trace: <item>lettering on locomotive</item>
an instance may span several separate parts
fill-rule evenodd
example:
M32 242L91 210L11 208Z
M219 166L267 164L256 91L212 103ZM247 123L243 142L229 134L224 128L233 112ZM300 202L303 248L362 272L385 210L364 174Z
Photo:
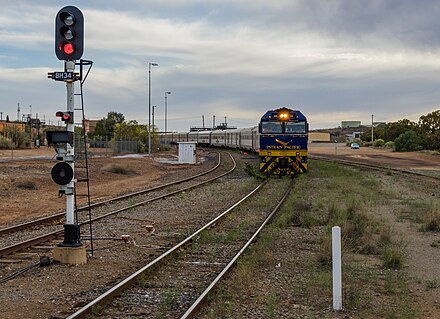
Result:
M273 149L280 150L284 150L282 149L289 150L300 150L301 148L300 146L296 146L292 145L293 146L286 145L288 146L278 145L267 145L266 149L269 150L275 150Z

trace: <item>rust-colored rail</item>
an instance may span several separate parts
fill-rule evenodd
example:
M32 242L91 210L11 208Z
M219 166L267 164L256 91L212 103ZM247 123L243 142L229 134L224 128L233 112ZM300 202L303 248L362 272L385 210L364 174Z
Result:
M294 180L293 179L290 185L281 199L276 206L252 236L240 250L227 265L218 275L205 290L199 297L190 307L180 319L195 318L198 312L205 302L208 295L213 289L220 281L232 268L236 263L236 262L269 222L270 222L273 217L279 210L284 203L293 187Z
M112 301L124 291L134 285L144 273L151 269L151 267L163 261L174 252L179 250L183 246L189 243L203 231L210 227L226 216L232 210L245 201L262 187L267 182L262 182L255 188L236 203L199 229L191 235L180 242L131 275L85 306L65 319L76 319L85 318L97 309L102 309L104 306Z
M129 210L135 207L144 205L151 202L167 197L172 196L178 193L186 191L197 187L213 181L222 177L234 171L236 167L236 163L234 159L230 153L227 153L230 157L233 163L233 167L225 173L219 175L202 182L162 195L124 207L100 216L94 218L90 221L87 221L79 224L80 226L94 222L109 216L117 214L124 211ZM15 244L0 249L0 257L16 252L20 251L25 249L48 241L62 236L64 233L64 229L60 229L50 233ZM174 185L173 183L168 183L167 186ZM166 186L161 185L161 189Z
M143 190L119 196L109 199L101 201L94 203L92 203L90 207L93 208L99 207L108 204L108 203L127 199L134 196L143 195L172 185L176 185L207 174L217 169L221 164L221 157L219 152L217 165L212 168L206 171L177 181L164 184ZM50 216L44 217L31 221L0 229L0 236L15 232L35 226L51 222L63 218L65 215L65 211L62 211ZM88 206L78 207L78 211L84 211L88 210Z

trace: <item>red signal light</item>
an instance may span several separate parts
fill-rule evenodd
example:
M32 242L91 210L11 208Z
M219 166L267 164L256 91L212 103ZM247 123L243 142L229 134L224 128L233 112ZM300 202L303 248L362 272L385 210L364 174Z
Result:
M70 55L72 55L75 51L74 45L71 43L60 43L59 48L63 53Z
M71 112L66 112L58 111L57 113L56 111L56 116L61 118L62 121L66 123L72 123L73 121L72 117L73 113Z

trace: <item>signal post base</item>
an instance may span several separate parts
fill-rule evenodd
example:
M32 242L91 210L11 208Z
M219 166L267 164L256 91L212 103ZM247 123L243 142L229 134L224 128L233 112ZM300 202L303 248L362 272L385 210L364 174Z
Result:
M53 251L53 260L65 264L74 264L72 265L86 264L87 260L86 247L84 246L74 247L56 246Z

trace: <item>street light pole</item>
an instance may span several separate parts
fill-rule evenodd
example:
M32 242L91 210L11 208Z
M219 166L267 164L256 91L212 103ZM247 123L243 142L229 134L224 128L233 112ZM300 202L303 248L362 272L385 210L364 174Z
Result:
M168 91L166 92L165 93L165 118L164 123L165 133L167 133L167 98L168 94L172 94L170 93L172 92Z
M158 64L149 62L148 67L149 76L148 87L148 94L149 98L148 103L148 113L149 111L148 118L148 155L151 156L151 66L158 66Z
M152 124L153 134L154 136L155 121L155 108L158 106L154 105L152 107Z

